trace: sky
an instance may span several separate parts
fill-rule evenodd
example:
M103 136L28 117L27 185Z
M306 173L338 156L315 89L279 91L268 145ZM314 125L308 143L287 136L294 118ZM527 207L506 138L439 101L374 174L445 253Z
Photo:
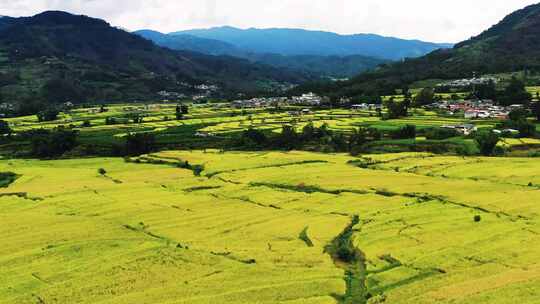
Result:
M342 34L371 33L408 39L416 39L435 42L459 42L478 34L497 22L510 13L540 0L374 0L0 0L0 15L14 16L30 16L46 10L60 10L104 19L113 25L129 30L152 29L167 33L180 30L228 25L243 28L267 28L274 27L299 28L330 31Z

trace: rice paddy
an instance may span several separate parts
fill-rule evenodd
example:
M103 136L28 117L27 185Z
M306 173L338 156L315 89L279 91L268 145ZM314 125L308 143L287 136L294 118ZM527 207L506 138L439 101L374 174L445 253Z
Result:
M540 220L540 164L533 158L499 158L440 156L428 153L407 153L352 156L303 152L236 152L171 150L129 159L97 158L51 160L6 159L0 161L0 171L16 177L0 190L0 303L536 303L540 302ZM204 167L200 175L179 166L186 162Z

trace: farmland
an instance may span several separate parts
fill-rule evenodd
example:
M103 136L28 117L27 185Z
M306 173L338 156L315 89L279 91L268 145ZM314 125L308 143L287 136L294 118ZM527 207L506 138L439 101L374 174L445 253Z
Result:
M16 173L17 179L0 192L2 245L0 249L0 297L3 303L259 303L363 303L368 297L371 303L483 303L538 302L540 279L539 249L535 244L539 241L540 179L538 162L530 158L495 158L440 156L427 153L410 153L352 156L303 152L224 152L208 151L165 151L124 160L119 158L94 158L40 161L36 160L5 160L0 162L1 171ZM359 255L350 261L332 253L331 244L346 234ZM186 162L205 166L199 176L177 165ZM360 265L357 271L350 271L351 264Z
M430 111L416 110L413 116L390 120L382 120L374 110L353 111L346 109L319 109L303 115L291 115L290 113L303 109L298 107L288 107L272 109L263 108L245 109L224 108L217 105L194 105L190 107L189 113L180 120L175 119L175 104L157 104L113 105L107 107L107 112L99 112L99 108L78 108L61 113L56 121L39 122L37 116L26 116L6 119L15 133L41 129L51 130L60 127L73 129L79 131L79 141L83 149L92 150L93 154L111 156L111 146L124 144L126 135L133 133L149 133L153 134L160 149L199 149L208 148L229 149L235 146L232 142L245 130L252 128L275 134L281 132L283 125L293 125L298 132L310 122L317 127L325 125L332 131L347 134L360 127L374 128L384 132L391 132L410 124L415 125L419 131L444 125L452 125L471 122L463 117L444 117ZM20 148L23 143L8 145L0 145L0 151L12 155L24 155L25 149ZM474 123L480 128L492 127L498 122L491 120L478 120ZM142 122L135 123L129 119L133 114L143 117ZM115 124L106 124L107 119L115 119ZM211 134L212 138L200 135Z
M213 105L192 105L182 119L176 119L175 104L151 104L111 105L106 108L77 108L62 112L56 120L41 123L35 115L6 119L13 131L14 141L0 144L0 223L0 303L439 303L539 303L540 267L537 260L540 229L540 166L533 152L540 147L538 138L503 137L497 145L508 157L480 157L473 137L458 136L445 140L427 140L424 132L443 125L473 123L481 130L494 128L498 120L468 120L458 116L446 116L416 108L409 116L397 119L383 119L374 110L314 109L299 115L299 107L238 109ZM352 136L362 127L388 134L414 124L419 134L415 138L399 139L387 136L369 143L370 151L342 153L308 142L304 150L244 149L236 143L246 130L259 129L269 136L279 136L288 124L300 134L311 124L316 128L328 128L332 136ZM79 146L57 158L36 159L28 153L30 144L20 135L44 129L77 129ZM131 133L155 135L156 146L149 154L114 156L110 149L123 144ZM443 143L469 147L474 153L461 156L447 151L436 154L419 148ZM137 114L143 121L130 121Z

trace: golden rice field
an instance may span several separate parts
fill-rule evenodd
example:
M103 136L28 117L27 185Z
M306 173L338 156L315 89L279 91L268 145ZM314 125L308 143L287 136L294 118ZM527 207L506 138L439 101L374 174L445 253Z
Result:
M0 303L367 303L540 303L540 163L533 158L468 158L417 153L366 155L356 158L345 155L301 152L221 152L209 151L167 151L128 160L117 158L95 158L45 161L31 160L0 160L0 172L12 172L20 176L10 186L0 189ZM352 243L359 254L360 270L352 275L346 273L346 265L325 249L348 228L352 234ZM186 163L205 166L200 176L178 166Z
M243 110L227 108L216 108L211 105L193 105L190 109L190 113L181 120L174 119L176 104L136 104L134 105L112 105L107 107L108 112L98 113L99 108L88 108L74 109L66 113L62 113L57 120L49 122L39 122L36 116L26 116L6 119L14 130L18 132L39 128L52 129L59 126L72 126L81 128L81 133L111 133L122 136L130 132L142 132L166 133L178 127L187 126L202 126L198 131L219 134L226 134L243 131L251 127L261 129L279 131L284 124L295 124L299 129L311 121L316 125L328 124L329 128L338 131L349 131L360 126L370 126L382 129L395 129L407 124L415 124L420 128L433 127L448 124L459 124L469 121L459 117L451 118L437 116L435 112L422 111L413 116L397 120L383 121L376 115L375 111L354 111L346 109L316 110L309 114L297 116L288 113L302 108L293 108L288 111L270 113L268 109L247 109ZM143 123L120 122L114 125L105 125L106 117L120 119L134 113L140 114L145 117ZM494 125L489 121L478 121L479 125L485 124ZM85 121L89 123L89 127L80 127Z

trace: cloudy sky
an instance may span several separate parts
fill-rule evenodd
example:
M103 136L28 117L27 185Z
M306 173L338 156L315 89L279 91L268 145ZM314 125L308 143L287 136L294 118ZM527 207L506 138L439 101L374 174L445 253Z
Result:
M112 24L131 30L144 29L152 29L167 32L186 29L228 25L244 28L290 27L331 31L344 34L359 33L374 33L389 36L438 42L456 42L469 38L496 23L506 15L513 11L535 3L540 0L355 0L0 0L0 15L19 16L29 16L45 10L63 10L105 19Z

